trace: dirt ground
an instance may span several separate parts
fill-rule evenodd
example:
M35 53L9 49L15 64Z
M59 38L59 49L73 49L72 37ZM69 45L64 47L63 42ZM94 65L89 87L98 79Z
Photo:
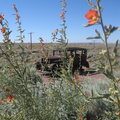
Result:
M90 74L85 76L86 75L79 75L77 81L83 82L87 80L88 79L90 83L90 84L94 85L98 83L103 81L103 82L108 79L105 77L105 75L97 73L94 74ZM52 81L53 78L49 76L45 75L42 74L44 73L38 72L37 71L37 75L41 76L42 79L44 84L48 86Z

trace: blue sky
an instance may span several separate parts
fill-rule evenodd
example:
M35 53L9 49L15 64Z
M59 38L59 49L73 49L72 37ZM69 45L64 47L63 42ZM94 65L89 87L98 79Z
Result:
M59 19L59 15L61 11L61 0L0 0L0 13L5 14L6 18L9 22L10 29L13 31L11 35L11 39L14 41L16 38L17 34L16 29L17 29L17 25L15 23L15 16L11 15L15 12L14 11L12 7L11 8L12 4L16 4L16 5L19 10L20 16L21 16L22 26L24 30L25 28L25 42L29 42L29 32L34 32L33 37L33 42L39 42L38 38L41 37L43 38L45 42L50 42L52 41L51 37L51 33L57 28L61 28L60 23L63 22ZM94 26L86 28L82 26L88 22L84 16L86 12L90 9L90 7L87 2L87 0L67 0L67 9L66 7L67 13L66 17L67 23L67 27L68 27L67 31L67 35L69 40L69 42L77 43L82 42L92 42L87 40L86 41L86 37L95 35L94 31L96 28L100 29L100 26ZM104 17L104 23L107 25L111 24L114 26L120 26L120 9L119 4L120 6L120 0L102 0L102 5L104 9L103 15ZM112 35L111 36L109 42L114 42L118 39L120 39L120 31L118 31ZM0 43L2 40L2 38L0 34ZM98 43L101 40L97 40Z

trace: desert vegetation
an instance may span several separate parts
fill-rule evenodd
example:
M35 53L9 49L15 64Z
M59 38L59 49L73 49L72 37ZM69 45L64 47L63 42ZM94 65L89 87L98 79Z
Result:
M19 12L15 4L11 5L15 12L14 15L17 26L19 32L18 39L19 43L15 43L11 41L10 37L11 33L11 29L9 27L8 22L3 14L0 15L0 20L1 32L3 36L3 41L0 45L0 110L0 120L120 120L120 67L120 47L118 39L115 44L109 44L109 36L114 32L120 29L119 27L115 27L111 25L105 25L104 23L102 14L104 6L101 6L101 0L97 0L94 4L92 0L87 0L90 6L90 10L86 11L85 18L89 21L84 27L88 28L97 24L103 30L99 33L99 29L95 29L96 36L92 37L86 36L87 39L100 39L104 43L98 44L70 44L67 37L66 28L67 30L66 21L66 8L67 4L66 0L61 0L62 7L60 17L62 24L62 28L55 30L52 34L52 40L56 43L44 43L44 39L40 38L40 43L33 43L32 51L29 44L24 43L24 32L20 18ZM92 75L88 72L89 73L85 75L81 75L77 70L73 75L71 68L73 64L73 60L72 56L67 56L66 47L80 47L88 49L88 55L87 55L90 66L89 70L94 69L96 74ZM47 63L47 58L52 55L52 50L58 48L64 51L64 59L62 59L65 67L58 71L54 71L54 75L50 76L45 75L43 71L36 69L36 62L40 60L40 58L44 57Z

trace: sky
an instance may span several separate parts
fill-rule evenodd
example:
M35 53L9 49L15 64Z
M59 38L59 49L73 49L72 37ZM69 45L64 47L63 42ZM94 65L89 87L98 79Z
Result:
M61 27L60 23L62 23L61 18L60 20L59 16L62 10L60 9L62 8L61 4L61 0L0 0L0 13L5 15L5 18L8 20L10 29L12 30L11 36L10 37L12 41L15 41L18 34L17 29L17 25L15 20L15 16L11 14L15 13L12 7L12 4L16 4L17 7L19 11L19 13L21 17L20 19L22 23L22 28L26 31L24 32L25 38L24 42L25 42L29 43L30 41L29 34L27 33L33 32L33 41L34 43L39 42L39 37L42 37L44 40L44 42L52 42L51 32L52 33L56 28L60 29ZM82 25L88 24L87 23L87 19L84 17L91 7L87 2L87 0L66 0L67 2L67 8L66 6L67 13L66 17L67 25L67 35L69 42L70 43L93 42L93 40L86 40L87 37L91 36L95 36L95 29L97 29L101 31L101 27L96 25L87 28ZM120 9L119 4L120 6L120 0L102 0L101 4L104 9L103 14L103 19L105 24L107 25L120 26ZM120 31L117 31L110 36L109 42L113 43L118 39L120 39ZM2 40L2 36L0 32L0 43ZM96 42L101 42L101 40L96 40Z

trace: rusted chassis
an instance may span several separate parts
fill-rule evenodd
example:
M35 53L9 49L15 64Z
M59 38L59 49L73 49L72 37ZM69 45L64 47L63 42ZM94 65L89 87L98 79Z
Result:
M89 64L87 60L87 49L83 48L69 47L70 48L66 48L67 54L68 57L67 57L60 53L63 52L59 49L55 50L53 50L53 56L51 56L47 58L42 58L35 63L36 65L36 69L39 70L45 71L53 73L56 71L60 71L61 66L62 67L64 68L63 64L63 60L64 58L69 59L69 57L73 57L73 63L72 68L71 70L73 75L77 70L80 74L87 74L86 68L89 68Z

